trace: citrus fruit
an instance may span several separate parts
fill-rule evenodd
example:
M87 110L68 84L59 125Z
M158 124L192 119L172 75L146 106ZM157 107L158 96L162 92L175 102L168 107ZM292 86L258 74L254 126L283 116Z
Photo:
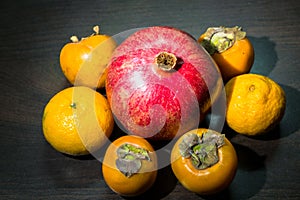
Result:
M284 91L278 84L271 79L265 76L256 74L244 74L232 78L225 86L227 101L226 121L230 128L239 133L247 135L257 135L265 133L269 131L280 122L285 112L286 100Z
M106 98L99 93L87 87L81 86L70 87L63 90L54 95L45 107L42 121L43 131L45 138L57 151L71 155L86 155L101 148L108 139L113 129L114 123L112 113Z

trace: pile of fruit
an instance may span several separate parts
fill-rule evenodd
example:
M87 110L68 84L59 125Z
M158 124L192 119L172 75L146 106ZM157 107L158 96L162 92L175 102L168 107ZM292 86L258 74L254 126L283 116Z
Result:
M254 61L254 49L245 32L239 27L211 27L196 40L189 34L176 28L159 26L141 29L131 35L118 46L113 37L99 33L99 27L95 26L93 34L80 40L75 36L71 37L72 42L67 44L62 48L60 56L60 66L65 76L73 86L62 90L53 96L45 107L42 122L44 136L51 146L61 153L77 156L94 153L106 147L102 166L102 174L107 185L115 192L124 196L134 196L142 194L150 188L156 180L159 163L156 151L152 144L158 141L174 141L169 161L175 176L184 187L193 192L203 195L213 194L221 191L228 187L234 178L238 162L235 149L224 133L199 126L221 94L225 83L226 101L226 122L230 128L239 134L254 136L270 132L281 120L284 114L286 101L284 92L278 84L266 76L249 73ZM107 146L116 123L128 136L119 136ZM105 94L98 91L105 91Z

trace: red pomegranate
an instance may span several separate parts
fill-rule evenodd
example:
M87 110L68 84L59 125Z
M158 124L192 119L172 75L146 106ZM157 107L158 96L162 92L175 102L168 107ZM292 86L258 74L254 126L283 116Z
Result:
M190 130L198 127L199 123L204 117L211 105L218 96L222 85L218 68L206 51L201 47L193 37L184 31L169 27L156 26L139 30L131 35L117 47L108 66L108 70L106 84L106 91L108 99L117 122L127 133L141 136L147 138L157 140L168 140L177 137Z

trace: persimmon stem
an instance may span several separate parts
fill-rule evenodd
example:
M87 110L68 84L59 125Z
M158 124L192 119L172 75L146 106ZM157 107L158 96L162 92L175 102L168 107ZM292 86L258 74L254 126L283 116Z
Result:
M79 40L77 36L71 36L70 39L73 43L79 42Z
M97 36L100 32L100 27L97 25L93 27L93 30Z

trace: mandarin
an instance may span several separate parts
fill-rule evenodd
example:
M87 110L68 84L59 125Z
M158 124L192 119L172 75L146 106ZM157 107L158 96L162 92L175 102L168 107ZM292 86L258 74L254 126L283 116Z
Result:
M252 136L262 134L268 132L280 122L284 114L286 105L286 100L284 90L275 82L271 79L265 76L256 74L244 74L232 78L225 86L227 104L226 121L230 128L239 133Z
M81 86L70 87L63 90L54 95L45 107L42 122L44 137L51 145L55 149L60 152L71 155L85 155L95 151L102 147L105 144L112 132L114 124L112 113L110 107L106 98L99 93L87 87Z

